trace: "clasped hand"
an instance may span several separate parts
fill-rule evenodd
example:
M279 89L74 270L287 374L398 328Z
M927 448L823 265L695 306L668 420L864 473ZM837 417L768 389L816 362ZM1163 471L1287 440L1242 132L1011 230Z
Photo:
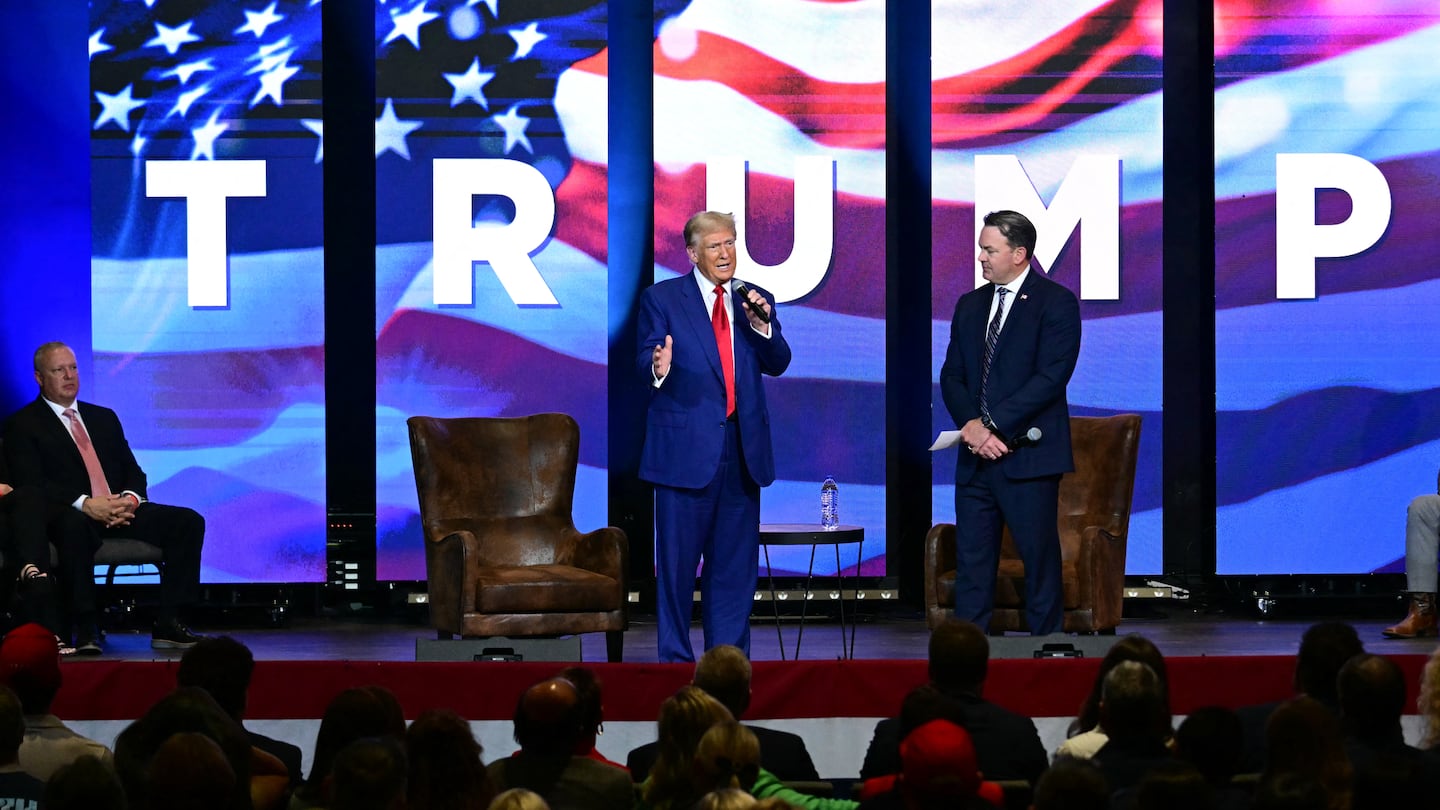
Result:
M961 439L967 446L970 452L988 460L997 460L1011 452L1010 448L993 432L984 426L980 418L969 420L961 431Z
M90 518L103 524L107 528L123 525L128 525L134 517L136 503L130 496L121 494L86 498L82 505L82 511Z

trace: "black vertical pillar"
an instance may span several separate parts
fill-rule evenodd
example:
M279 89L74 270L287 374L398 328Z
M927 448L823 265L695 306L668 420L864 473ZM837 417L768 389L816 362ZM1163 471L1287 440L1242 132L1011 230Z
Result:
M323 51L325 347L327 499L328 511L368 515L376 512L375 406L376 400L375 337L375 184L374 139L375 38L373 9L369 4L325 3L322 8Z
M1215 573L1216 470L1214 266L1215 260L1213 62L1213 5L1192 0L1166 0L1164 7L1164 112L1163 365L1165 372L1163 387L1163 556L1166 575L1183 579Z
M886 287L886 405L887 573L899 577L902 599L918 605L922 595L922 542L931 521L931 470L928 449L931 423L931 283L930 4L919 0L892 0L886 11L887 122Z
M652 282L654 261L653 108L653 13L651 0L609 0L609 165L608 228L610 335L608 364L609 446L609 514L611 523L627 532L631 583L653 585L653 502L650 487L637 478L647 395L633 368L637 336L637 305L639 293Z

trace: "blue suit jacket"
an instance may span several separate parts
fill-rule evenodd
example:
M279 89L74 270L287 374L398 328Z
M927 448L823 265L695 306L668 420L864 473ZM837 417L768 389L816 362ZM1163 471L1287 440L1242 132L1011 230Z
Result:
M671 371L659 389L652 386L639 477L652 483L679 488L700 488L711 482L718 468L725 434L726 397L719 355L708 309L692 273L653 285L641 295L636 368L647 385L653 383L652 352L669 334L673 339ZM769 429L769 415L760 375L780 376L790 364L791 351L782 334L778 313L772 307L771 334L768 339L754 332L747 320L740 297L732 293L734 320L733 337L737 417L744 460L753 480L762 487L771 484L776 475ZM769 301L775 300L766 290L749 285Z
M1081 330L1078 300L1068 289L1048 279L1032 266L1019 294L1005 304L1010 308L992 362L988 385L988 399L992 421L1006 439L1020 436L1033 426L1042 429L1042 438L1036 445L1021 448L999 462L1007 478L1018 479L1062 474L1073 470L1066 387L1078 360ZM980 416L979 396L985 337L995 285L987 284L959 298L952 321L950 340L940 378L942 397L957 428ZM963 451L958 453L957 483L969 481L979 457Z

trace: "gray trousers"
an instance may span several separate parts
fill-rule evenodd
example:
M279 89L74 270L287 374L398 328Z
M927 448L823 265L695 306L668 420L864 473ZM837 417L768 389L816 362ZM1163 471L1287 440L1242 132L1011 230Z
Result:
M1437 581L1440 577L1440 564L1436 561L1440 552L1440 495L1431 494L1415 497L1408 506L1406 524L1406 573L1408 591L1434 594L1437 590Z

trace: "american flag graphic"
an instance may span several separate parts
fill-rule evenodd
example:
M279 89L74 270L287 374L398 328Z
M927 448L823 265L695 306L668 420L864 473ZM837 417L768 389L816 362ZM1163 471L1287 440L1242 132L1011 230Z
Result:
M1083 331L1080 359L1067 391L1072 415L1093 417L1135 411L1144 417L1127 549L1127 571L1138 574L1163 572L1161 533L1162 339L1162 4L1151 0L1044 0L1026 5L1025 25L1017 27L1010 6L960 2L935 6L932 15L932 174L933 178L932 409L935 430L953 429L938 384L956 300L975 287L975 158L979 155L1014 155L1047 207L1080 156L1117 155L1121 159L1120 288L1117 300L1081 300ZM933 454L933 511L936 522L954 519L954 449ZM1036 262L1049 277L1081 296L1081 232L1075 232L1051 266Z
M1440 74L1434 57L1440 47L1440 11L1431 3L1409 1L1289 0L1282 2L1224 2L1216 5L1216 281L1218 573L1355 573L1404 570L1405 508L1412 497L1432 492L1440 459L1440 331L1434 327L1440 289L1433 264L1440 237L1434 223L1436 176L1440 174ZM1372 247L1355 256L1318 260L1314 299L1276 300L1276 154L1359 155L1379 169L1389 187L1392 207L1388 229ZM1354 205L1345 192L1322 189L1316 196L1318 223L1346 222Z
M594 98L568 101L586 106L582 115L567 109L563 86L576 64L603 52L607 40L607 4L593 0L409 0L376 4L377 182L377 493L379 530L377 572L381 579L423 579L424 559L405 419L411 416L515 416L556 410L576 417L582 438L573 518L584 531L607 524L607 408L608 296L606 190L603 168L595 185L577 189L574 182L576 144L604 152L607 136L606 89L599 87ZM475 263L473 305L436 305L434 289L433 160L489 158L521 161L541 172L556 199L555 230L531 258L557 303L546 306L517 305L487 262ZM513 199L477 194L472 215L476 229L509 222L517 216Z
M557 217L553 239L534 258L559 303L550 308L516 308L483 265L477 265L474 308L443 308L430 303L427 197L381 200L381 291L378 329L381 354L380 458L394 457L379 485L392 547L382 548L397 570L423 570L403 420L410 413L515 415L542 410L567 411L581 421L581 468L576 499L576 523L585 528L605 523L606 363L610 327L606 301L607 128L627 126L607 119L609 53L604 47L604 4L544 3L509 6L501 2L498 17L481 5L483 34L461 43L438 18L420 30L419 49L399 40L382 48L378 95L394 94L401 119L421 123L427 114L458 116L447 125L463 135L426 143L427 123L410 136L411 163L383 154L377 163L382 188L390 187L388 171L410 172L423 190L429 169L410 165L420 156L505 156L536 164L556 189ZM837 262L823 286L804 301L781 304L796 360L783 378L767 381L780 478L761 498L764 521L816 522L820 481L828 474L842 481L842 520L867 526L865 574L884 568L883 340L871 341L884 318L875 303L883 300L884 3L720 2L700 0L655 4L656 280L690 270L679 237L686 217L705 206L705 160L739 155L750 161L750 209L745 234L757 264L783 261L793 234L789 184L795 155L836 154L841 165L836 220L846 249L864 254ZM486 79L484 108L464 98L449 79L473 69ZM385 219L408 208L418 224L408 234L389 229ZM771 553L776 572L805 570L807 561ZM527 119L524 144L499 119L508 114ZM482 202L475 220L510 215ZM834 572L833 558L817 562L816 573ZM856 549L850 548L844 566L853 572ZM392 72L414 84L391 86ZM410 66L422 59L429 73Z
M90 5L89 55L92 98L92 335L95 368L83 370L82 397L116 409L147 475L153 500L192 506L209 522L202 577L207 582L298 582L322 580L325 561L325 504L320 37L320 0L254 0L250 2L198 2L194 0L94 0ZM266 196L231 198L227 204L228 305L193 309L187 299L187 213L185 200L146 197L147 161L202 162L224 160L265 160Z
M1435 134L1437 13L1425 2L1282 1L1216 4L1217 343L1220 573L1395 570L1405 503L1433 480L1437 436L1426 405L1438 388L1428 254ZM319 0L97 0L91 4L94 351L84 396L119 410L159 500L195 506L210 518L206 581L310 581L323 576L324 464L320 52ZM607 308L607 140L607 96L606 3L577 0L376 0L377 345L380 577L410 580L424 575L404 417L569 412L582 422L576 522L587 529L607 523L606 354L618 314ZM749 161L745 237L755 270L784 261L792 245L796 159L820 155L835 160L835 253L823 283L780 309L796 360L784 377L768 381L780 478L763 496L765 521L813 522L823 477L841 481L841 520L868 527L861 574L884 569L884 3L880 0L672 0L655 4L655 278L689 271L678 237L684 218L705 206L706 160L733 155ZM933 381L937 381L954 300L973 284L974 189L965 179L976 154L1015 154L1046 201L1080 153L1123 157L1121 297L1083 303L1085 344L1069 397L1077 415L1140 411L1146 419L1131 527L1130 572L1161 572L1161 4L1155 0L1040 0L1027 4L1023 26L1005 4L944 0L932 4L934 190ZM552 235L531 257L557 303L517 307L487 264L476 264L473 306L433 303L432 163L436 158L506 158L531 164L554 189L557 211ZM1395 198L1390 231L1363 256L1321 261L1316 300L1274 299L1274 155L1284 151L1358 154L1381 167ZM145 196L145 161L266 160L267 196L228 201L228 307L194 309L185 304L185 202ZM951 516L951 458L934 458L934 519ZM1080 233L1045 272L1078 292ZM478 227L510 221L512 201L478 196L472 214ZM1339 222L1349 211L1343 195L1321 194L1321 216ZM1383 536L1357 541L1342 514ZM935 429L950 428L937 392ZM777 569L804 570L799 558L777 561Z
M818 3L751 0L697 0L661 23L652 53L655 69L655 280L691 272L681 233L688 216L707 207L709 161L736 157L747 161L745 208L735 211L744 249L736 276L777 291L788 269L773 269L797 252L797 221L805 214L797 180L801 159L822 158L833 162L833 244L829 269L808 294L778 303L793 361L783 377L765 379L778 478L761 496L762 522L818 523L820 483L828 476L838 481L840 522L865 527L864 548L843 547L839 566L848 575L885 573L886 513L885 472L885 176L886 124L885 3L875 0ZM769 548L775 572L806 572L810 567L810 548ZM813 562L816 574L835 574L835 553L823 547ZM597 158L586 154L588 172Z

